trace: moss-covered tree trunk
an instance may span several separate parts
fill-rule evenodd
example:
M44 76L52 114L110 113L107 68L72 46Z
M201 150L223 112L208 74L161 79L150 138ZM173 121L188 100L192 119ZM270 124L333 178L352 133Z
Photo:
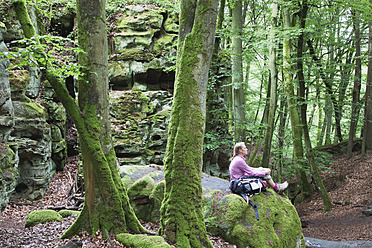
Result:
M74 223L62 237L69 237L82 231L87 231L93 235L100 229L106 231L115 233L131 231L137 233L145 230L140 224L129 204L129 198L117 172L116 163L116 158L111 141L108 107L107 53L107 46L105 26L105 2L101 0L84 0L78 2L77 8L78 16L79 43L84 53L79 55L79 62L83 69L84 74L79 80L79 108L66 89L64 81L56 76L51 65L44 66L47 70L45 74L74 123L78 131L82 153L84 168L85 194L85 202L82 212ZM36 34L26 10L25 0L14 2L18 18L20 19L27 39ZM44 52L40 51L45 56Z
M217 15L218 0L182 0L181 5L176 74L174 96L168 134L168 141L164 160L165 180L166 184L164 198L161 209L161 223L160 234L180 248L185 247L213 247L207 236L202 210L201 164L202 160L202 150L206 111L205 106L209 66L213 48Z
M292 128L293 148L293 155L294 161L296 165L296 172L302 194L306 197L311 195L311 186L307 179L306 174L303 169L304 165L303 147L302 140L302 132L299 119L299 115L297 109L297 104L294 91L294 82L292 77L291 68L291 42L287 35L283 41L283 80L287 97L288 106L290 119ZM288 7L283 7L283 19L284 29L290 29L290 15Z

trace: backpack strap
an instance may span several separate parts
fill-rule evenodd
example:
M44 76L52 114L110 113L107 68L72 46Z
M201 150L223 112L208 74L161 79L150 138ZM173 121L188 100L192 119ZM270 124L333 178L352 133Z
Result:
M256 216L256 219L259 220L258 209L257 205L251 201L250 197L246 194L242 193L240 195L246 200L248 204L250 204L253 208L255 212Z
M252 205L252 206L254 209L256 215L256 219L259 220L258 209L256 204L254 203L249 199L249 204Z

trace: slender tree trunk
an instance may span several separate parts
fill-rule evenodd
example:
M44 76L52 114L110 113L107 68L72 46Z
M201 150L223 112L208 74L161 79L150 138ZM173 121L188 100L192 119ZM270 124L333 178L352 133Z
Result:
M303 56L304 36L303 32L297 37L297 76L299 83L299 91L301 104L300 107L301 124L303 128L304 140L307 153L307 156L311 170L315 183L320 192L323 202L323 212L327 212L332 208L332 204L323 183L317 166L312 148L309 132L307 120L307 103L306 105L307 98L305 93L306 91L305 79L303 71ZM304 30L306 26L306 20L308 8L308 4L307 0L303 0L301 6L301 11L299 12L299 16L300 28Z
M82 231L87 231L93 235L100 229L115 233L131 231L137 233L146 231L141 225L135 215L129 203L129 199L116 168L116 156L111 144L110 128L108 114L107 58L107 47L105 31L104 1L88 1L81 4L92 11L83 11L87 16L79 18L79 22L83 21L87 27L78 27L87 32L94 30L86 37L87 41L80 46L85 49L87 54L82 65L86 66L91 65L90 70L86 70L84 83L89 85L89 90L81 88L79 96L80 108L76 105L75 101L70 95L63 81L55 75L52 65L43 65L47 70L45 75L74 123L78 131L84 164L85 191L86 195L84 207L78 218L61 238L69 237ZM14 2L17 15L21 21L27 39L36 34L26 10L25 0ZM84 97L84 90L90 91L91 95ZM78 13L82 11L78 3ZM45 52L39 51L46 58ZM92 38L94 42L90 43Z
M242 50L242 41L241 37L242 33L242 2L241 0L233 0L232 17L232 28L234 34L232 38L232 82L233 87L232 91L233 95L233 103L234 125L234 137L235 141L245 141L245 126L246 122L245 111L245 88L243 83Z
M363 154L365 153L366 149L371 149L372 147L372 92L372 21L369 21L369 26L368 47L368 64L367 81L365 97L365 112L364 125L363 142L363 146L362 150ZM372 0L370 0L371 5L372 4Z
M202 1L191 1L181 0L181 6L176 71L174 98L169 126L167 147L164 160L165 182L164 198L161 209L161 226L159 233L178 247L213 247L207 236L202 210L201 166L202 160L204 125L206 113L206 96L209 67L214 45L218 0Z
M279 156L278 173L278 177L277 181L281 183L282 173L283 161L284 157L283 155L284 145L285 135L286 131L288 110L287 106L287 102L285 97L283 94L281 102L280 100L279 120L278 135L278 140L277 144L279 152L278 158Z
M304 159L303 154L302 133L299 119L299 115L297 111L297 104L295 98L294 88L294 84L291 71L291 42L289 38L285 37L283 41L283 81L285 86L285 90L287 95L287 99L289 110L289 114L291 122L292 129L293 143L293 156L294 162L299 166L296 166L296 171L297 177L299 181L300 188L305 198L311 195L311 186L308 181L305 173L303 169L304 166L303 161ZM290 29L290 16L288 7L283 7L283 19L284 29Z
M353 92L352 109L350 127L349 132L349 136L347 150L347 158L352 158L352 151L354 144L354 139L357 125L360 106L359 100L360 100L361 77L361 63L360 52L361 54L360 47L360 25L359 20L357 16L356 10L353 14L353 18L355 34L355 49L356 47L355 58L356 63L355 72Z
M272 12L271 29L270 37L271 41L270 50L270 71L271 77L270 100L270 104L265 139L263 148L262 163L262 167L266 168L269 167L269 163L271 147L272 139L274 128L274 120L277 103L277 82L278 78L276 66L276 44L275 40L276 36L276 32L278 13L278 4L273 2L272 7Z
M209 86L207 92L207 101L206 126L206 132L211 131L216 131L219 135L228 134L228 125L227 121L229 117L228 116L228 110L225 106L224 102L220 101L220 99L229 93L224 89L228 88L223 85L226 81L221 81L218 77L220 67L222 62L219 59L219 47L221 42L221 38L216 36L212 57L211 69L211 73L210 77L214 77L213 82L209 82ZM221 30L224 18L225 0L221 0L218 15L216 30ZM212 110L220 111L217 117L214 113L217 112Z
M226 0L220 0L220 4L218 14L217 22L216 26L216 30L221 30L223 27L223 23L224 21ZM219 49L221 42L221 37L216 37L214 47L213 56L217 56L218 54ZM214 59L213 57L212 60Z
M331 99L331 103L333 104L335 116L336 126L336 135L338 136L338 140L342 141L341 127L340 123L341 119L341 115L338 101L337 100L333 91L332 83L333 74L329 77L326 76L326 74L322 68L322 65L320 59L316 56L314 48L312 44L311 40L307 40L307 44L309 48L309 50L313 60L319 68L320 76L326 87L327 92L328 96L327 97ZM330 144L331 143L330 132L330 128L331 126L329 124L326 134L327 137L325 142L326 144ZM330 119L326 119L331 122L332 120L332 115L327 115L327 109L326 111L326 116L331 118ZM332 111L332 108L329 110ZM329 122L324 122L327 123Z
M317 146L321 146L322 144L322 139L323 141L322 135L323 119L323 110L320 106L319 108L318 122L317 127Z
M324 144L327 145L331 144L331 138L332 120L332 103L330 100L326 99L325 102L325 111L324 109L325 114L325 118L323 123L324 133Z

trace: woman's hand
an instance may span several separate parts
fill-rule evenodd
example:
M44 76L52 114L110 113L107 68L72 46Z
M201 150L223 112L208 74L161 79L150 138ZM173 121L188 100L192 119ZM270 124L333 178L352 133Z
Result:
M266 169L265 175L270 175L271 173L271 169L267 168Z

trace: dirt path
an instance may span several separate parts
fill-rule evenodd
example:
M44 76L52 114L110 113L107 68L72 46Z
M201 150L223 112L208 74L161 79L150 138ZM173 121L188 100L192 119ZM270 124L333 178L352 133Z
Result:
M356 152L350 160L346 159L346 155L338 156L334 158L334 163L330 168L334 173L327 172L323 173L323 180L328 191L333 205L332 210L324 214L322 212L323 206L321 198L318 193L314 194L311 198L295 206L298 212L302 222L304 223L303 233L305 237L322 239L333 241L354 241L359 240L372 241L372 216L365 216L362 212L372 205L372 192L371 188L372 174L372 151L369 151L363 159L360 154Z

